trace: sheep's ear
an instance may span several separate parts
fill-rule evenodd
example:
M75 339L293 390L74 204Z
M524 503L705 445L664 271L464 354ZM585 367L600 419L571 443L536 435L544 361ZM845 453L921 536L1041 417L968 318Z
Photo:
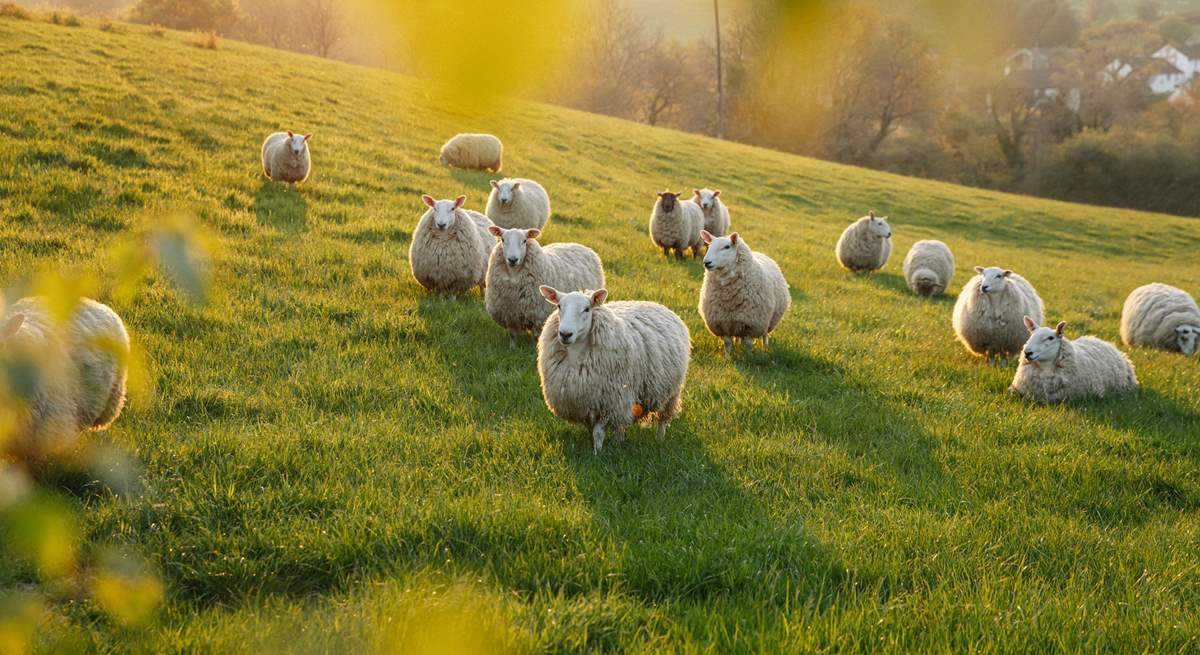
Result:
M667 192L657 192L656 195L660 198Z
M868 215L870 218L874 219L875 217L875 211L873 210L869 210Z
M979 266L975 266L974 269L977 273L981 275L983 274L985 270L983 267Z
M436 202L434 198L428 195L422 195L421 198L424 204L430 208L434 207L435 203Z
M718 189L713 192L714 199L716 197L719 197L721 193L721 190Z
M677 197L682 197L686 194L683 192L678 192L673 194Z
M695 197L700 197L701 195L701 191L698 189L693 189L693 193Z
M17 314L12 317L9 320L0 331L0 340L13 337L24 323L25 318L24 314Z
M700 235L701 239L706 245L710 245L713 239L713 235L706 230L701 230Z
M1067 324L1065 321L1060 321L1057 325L1055 329L1056 333L1059 337L1063 336L1065 328Z
M304 139L306 142L311 140L311 139L313 136L312 132L308 134L304 135Z
M1038 328L1038 326L1032 318L1028 316L1024 316L1023 321L1025 326L1029 332L1032 332Z
M459 195L455 200L455 208L461 208L464 203L465 203L466 197L465 195Z
M736 245L739 241L739 234L736 232L729 234L730 241Z
M501 238L503 234L503 230L500 226L492 225L488 227L488 232L497 238Z
M533 229L529 229L526 234L528 239L536 239L541 235L541 230L535 228Z
M1003 272L1003 276L1007 278L1011 276L1013 272L1012 270L1004 270Z
M607 298L608 293L606 289L600 289L592 292L591 297L592 305L596 306L604 303Z
M512 191L516 191L520 188L521 184L520 182L512 182L511 187Z
M551 304L558 305L559 299L559 292L550 286L543 285L539 287L539 291L544 298Z
M286 132L289 138L294 138L294 134L291 130L287 130Z
M498 188L498 182L495 180L490 180L490 184L492 188Z

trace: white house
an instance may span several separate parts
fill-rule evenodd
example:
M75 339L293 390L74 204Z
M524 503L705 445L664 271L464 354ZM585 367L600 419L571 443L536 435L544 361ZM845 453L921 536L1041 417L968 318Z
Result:
M1150 56L1168 61L1181 71L1187 74L1189 79L1200 72L1200 45L1193 45L1178 47L1169 44L1164 46Z
M1150 56L1127 61L1115 60L1105 67L1104 76L1109 81L1124 80L1133 77L1144 81L1153 94L1166 95L1175 100L1179 95L1178 91L1189 85L1192 80L1200 75L1200 45L1178 47L1171 45L1164 45Z

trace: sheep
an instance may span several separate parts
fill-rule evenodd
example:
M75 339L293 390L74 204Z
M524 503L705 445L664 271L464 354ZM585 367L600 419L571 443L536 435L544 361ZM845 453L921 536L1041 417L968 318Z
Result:
M677 259L683 260L685 250L691 248L693 257L698 257L701 243L700 232L704 224L704 214L700 206L691 200L680 200L683 194L665 191L659 194L650 218L649 230L652 241L662 249L664 255L669 258L671 249L675 251Z
M262 163L265 176L272 181L293 185L307 181L311 171L311 162L308 144L313 134L298 135L289 130L285 132L277 132L268 136L262 146Z
M538 229L506 229L493 225L489 231L497 240L488 261L485 300L486 310L491 317L510 333L510 347L515 345L517 333L528 331L538 332L554 309L542 297L538 290L541 285L549 285L559 289L573 291L588 288L604 288L605 277L601 260L593 250L577 243L557 243L542 247L537 240L541 233Z
M934 296L943 293L949 286L955 270L955 261L952 253L945 243L935 240L923 240L915 243L909 251L903 263L903 271L907 285L915 293L922 296Z
M498 181L491 180L492 189L487 202L485 212L495 225L507 229L536 229L543 230L551 214L550 200L546 191L540 184L532 180L517 178L506 178Z
M891 238L892 232L886 217L876 217L875 212L871 210L867 216L859 219L844 230L836 245L835 254L840 265L847 270L858 273L875 271L883 268L890 257L892 246Z
M493 223L485 216L475 211L464 209L465 196L459 196L454 200L436 200L427 194L420 199L428 209L419 220L412 237L409 252L410 267L414 277L422 287L437 293L460 294L478 286L482 295L486 279L488 256L491 241L489 230Z
M1030 283L1018 274L995 267L975 267L977 275L972 277L960 292L953 313L953 326L956 336L971 354L989 357L1000 356L1006 362L1008 357L1019 353L1028 336L1022 325L1022 317L1029 316L1039 323L1044 320L1044 304Z
M728 208L720 198L721 190L694 189L693 201L700 205L704 218L703 228L715 236L724 236L730 230L730 214Z
M657 437L661 442L671 421L680 411L682 390L686 377L691 348L689 329L674 312L657 303L638 301L605 303L607 290L562 293L548 285L539 289L545 300L558 308L544 323L538 345L538 367L544 400L552 413L559 418L591 427L595 455L601 452L607 428L614 428L620 443L627 427L653 413L658 417Z
M788 285L776 261L761 253L753 252L736 231L727 237L715 237L706 230L701 232L702 240L709 246L704 258L705 273L700 293L699 312L707 328L713 335L723 339L726 357L731 356L733 339L740 338L746 351L752 352L754 338L761 337L764 350L769 346L770 333L775 330L790 306L791 300Z
M499 138L489 134L482 134L462 133L451 138L441 147L439 160L441 164L463 169L478 170L488 170L494 172L500 172L502 167L503 145Z
M8 426L15 449L33 457L68 446L81 432L105 430L118 418L124 406L130 341L122 320L110 307L90 299L81 299L65 322L60 324L51 316L44 299L33 297L20 300L7 310L0 331L0 353L15 366L34 368L30 388L2 400L16 420Z
M1042 327L1028 315L1022 321L1030 334L1023 348L1023 355L1010 388L1012 392L1041 403L1059 403L1069 400L1123 393L1137 388L1138 383L1133 366L1128 357L1112 344L1092 336L1086 336L1073 340L1064 337L1065 322L1061 322L1053 329Z
M1121 338L1126 345L1158 348L1179 352L1188 357L1197 351L1197 340L1200 335L1200 308L1190 294L1178 288L1159 283L1154 283L1139 287L1130 294L1124 303L1120 327Z

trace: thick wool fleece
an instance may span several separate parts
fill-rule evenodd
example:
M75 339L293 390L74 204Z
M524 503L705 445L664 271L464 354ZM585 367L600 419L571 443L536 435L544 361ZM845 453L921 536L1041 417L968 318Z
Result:
M1125 344L1156 348L1180 352L1175 329L1183 325L1200 326L1200 308L1190 294L1175 287L1159 283L1153 283L1135 289L1126 299L1123 308L1120 326L1121 338Z
M538 365L544 399L551 412L557 417L593 428L600 422L620 432L638 420L633 413L634 403L639 404L665 424L679 413L690 353L690 335L684 322L669 309L656 303L624 300L593 307L592 325L587 338L567 347L557 339L559 323L556 311L545 322L538 344Z
M502 169L503 145L499 138L489 134L462 133L453 137L442 146L440 153L440 162L444 165L448 165L457 168L472 170L487 170L498 172Z
M425 212L414 231L409 252L410 265L414 278L425 288L433 292L455 294L462 293L485 283L489 248L494 238L487 232L491 224L486 216L475 211L458 208L453 225L444 230L439 230L434 223L435 211L431 208Z
M907 285L915 293L922 296L932 296L942 294L949 286L955 270L955 261L952 253L945 243L935 240L923 240L917 242L912 246L903 263L903 270Z
M761 338L775 330L790 306L791 299L788 285L777 263L765 254L752 252L743 238L736 243L737 257L734 266L723 269L706 271L700 292L699 311L707 329L716 337L749 338Z
M262 161L264 173L266 177L276 182L294 184L306 181L311 171L311 158L307 144L301 156L294 155L287 143L290 137L284 132L277 132L268 136L262 145Z
M857 272L874 271L883 268L890 257L892 249L892 241L890 237L886 238L874 233L870 227L870 217L863 217L845 229L837 242L835 253L841 266L851 271Z
M956 302L953 315L953 326L957 337L971 353L982 356L1000 355L1006 357L1019 353L1028 338L1028 331L1024 325L1023 318L1029 315L1038 325L1044 321L1044 307L1042 301L1032 286L1020 275L1013 273L1007 279L1003 289L999 292L987 293L980 291L982 276L973 276L964 287Z
M485 212L494 224L505 229L543 229L551 215L551 204L546 190L536 181L520 178L514 178L506 181L519 182L519 187L514 191L512 202L507 205L500 203L497 189L493 188L486 204Z
M492 251L488 266L485 299L486 310L495 321L511 333L530 331L540 331L546 319L554 310L554 306L547 302L539 292L540 285L550 286L565 293L587 289L600 289L606 287L602 261L594 251L580 244L570 243L551 244L543 247L534 239L526 241L526 253L523 263L516 268L506 265L503 242L497 242Z
M1013 392L1042 403L1055 403L1091 397L1100 397L1134 390L1138 385L1133 365L1127 357L1112 344L1091 336L1085 336L1073 341L1064 339L1057 359L1052 362L1028 362L1023 359L1019 365L1011 387Z
M704 223L703 210L694 201L681 199L676 201L672 212L664 212L661 197L656 203L650 217L649 230L653 242L664 251L675 250L678 256L682 256L684 250L691 248L694 255L698 255L702 244L700 233Z

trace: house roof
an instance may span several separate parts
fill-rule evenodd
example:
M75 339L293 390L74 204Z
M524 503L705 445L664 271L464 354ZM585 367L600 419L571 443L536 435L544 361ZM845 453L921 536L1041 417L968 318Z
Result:
M1200 43L1192 44L1180 46L1173 46L1177 50L1181 52L1190 59L1195 60L1200 59Z
M1143 58L1132 64L1135 73L1145 76L1166 75L1173 75L1185 73L1166 59L1159 58Z

